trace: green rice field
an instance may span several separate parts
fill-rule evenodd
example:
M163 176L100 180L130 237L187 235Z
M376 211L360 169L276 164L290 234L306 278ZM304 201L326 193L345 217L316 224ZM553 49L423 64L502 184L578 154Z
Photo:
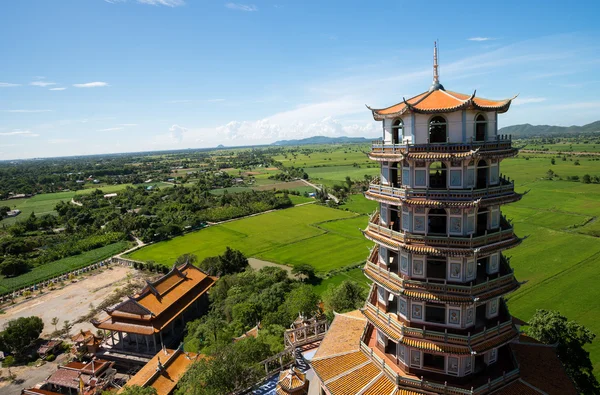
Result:
M370 243L364 239L359 229L366 227L367 217L348 212L312 204L287 209L247 218L211 227L166 241L149 246L134 252L129 256L133 259L145 261L150 260L170 266L178 256L185 253L194 253L201 260L209 256L221 254L227 246L243 251L247 256L286 265L293 265L299 263L311 263L320 274L334 269L365 261Z

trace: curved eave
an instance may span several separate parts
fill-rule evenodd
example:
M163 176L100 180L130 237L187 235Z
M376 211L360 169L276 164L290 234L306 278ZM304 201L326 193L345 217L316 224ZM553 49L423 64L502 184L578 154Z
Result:
M516 202L522 199L523 195L515 192L509 195L504 195L488 198L479 198L475 200L458 201L426 200L422 200L382 195L367 190L364 195L367 199L381 203L396 205L401 204L414 207L441 208L461 208L484 207L500 204L507 204Z
M513 235L512 238L481 247L473 248L455 248L435 247L422 245L406 244L398 242L372 232L368 230L361 230L365 238L378 244L389 248L395 251L403 250L407 252L419 255L462 257L470 257L476 254L480 257L484 257L497 251L501 251L513 248L519 245L523 239Z

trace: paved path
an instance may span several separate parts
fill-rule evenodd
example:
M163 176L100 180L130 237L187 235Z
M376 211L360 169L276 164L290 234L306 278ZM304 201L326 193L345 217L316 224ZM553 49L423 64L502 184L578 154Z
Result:
M314 188L318 190L322 191L322 186L320 187L315 184L313 184L306 180L302 179L301 181L305 183L305 184ZM329 193L328 192L328 197L332 200L337 204L339 204L339 199L333 195Z
M71 204L73 204L77 206L81 206L80 207L84 205L80 202L75 201L73 197L71 200Z
M136 246L133 247L114 256L117 258L121 258L124 255L140 248L146 245L143 241L138 238L134 236L132 236L134 239L136 243Z

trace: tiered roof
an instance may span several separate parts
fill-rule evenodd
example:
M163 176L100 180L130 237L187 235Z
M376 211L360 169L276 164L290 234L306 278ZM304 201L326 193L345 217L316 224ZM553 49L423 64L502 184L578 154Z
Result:
M169 273L154 282L149 282L139 294L131 297L106 311L108 316L98 321L91 321L95 326L101 329L148 335L159 332L213 286L217 277L210 276L191 264L187 263L178 267L174 266Z
M129 380L124 388L128 386L152 387L156 389L157 395L168 395L172 393L176 387L179 380L185 373L192 363L203 356L193 353L185 353L181 347L175 350L165 348L160 351ZM123 392L123 388L119 392Z
M476 97L476 90L470 95L445 90L441 85L436 88L422 93L408 99L404 99L399 103L383 109L374 109L367 106L372 112L375 120L398 117L406 113L421 113L425 114L442 113L446 113L463 110L494 111L500 113L508 112L511 102L517 97L501 100L492 100Z

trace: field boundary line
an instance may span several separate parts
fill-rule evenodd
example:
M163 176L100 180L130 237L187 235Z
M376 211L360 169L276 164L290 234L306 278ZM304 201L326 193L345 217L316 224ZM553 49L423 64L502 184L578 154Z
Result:
M592 263L595 257L600 256L600 251L597 252L559 272L558 272L551 276L544 279L525 290L516 295L510 297L509 301L521 299L520 298L527 295L539 287L548 283L549 282L554 281L556 277L559 277L581 268L583 266L589 263Z

